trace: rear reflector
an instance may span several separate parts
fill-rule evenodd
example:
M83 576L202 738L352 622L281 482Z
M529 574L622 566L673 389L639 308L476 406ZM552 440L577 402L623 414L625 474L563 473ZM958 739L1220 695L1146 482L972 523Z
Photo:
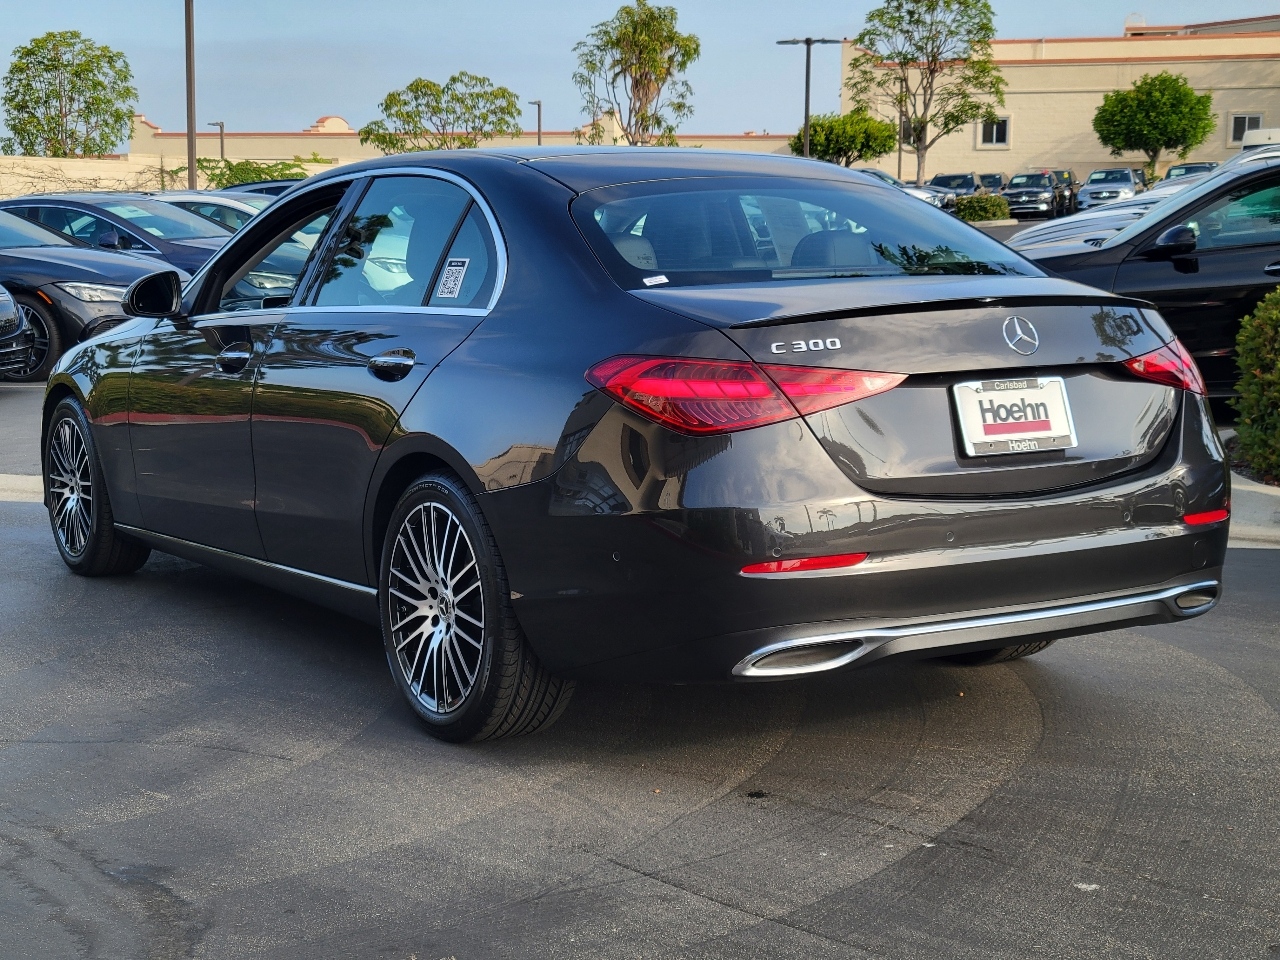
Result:
M1182 519L1184 523L1194 526L1211 524L1226 521L1229 517L1229 509L1219 509L1192 514L1185 514Z
M835 569L854 566L867 559L868 553L854 553L850 554L772 561L753 564L743 567L740 573L747 575L773 574Z
M655 421L682 432L701 435L737 431L795 418L889 390L906 379L904 375L855 371L756 364L752 362L636 356L618 356L594 365L586 372L586 380L621 403Z
M803 415L807 415L888 391L903 382L907 376L900 374L833 369L772 365L767 364L762 367Z
M1173 341L1151 352L1124 362L1125 367L1141 378L1186 390L1201 395L1206 395L1206 388L1195 361L1176 337Z

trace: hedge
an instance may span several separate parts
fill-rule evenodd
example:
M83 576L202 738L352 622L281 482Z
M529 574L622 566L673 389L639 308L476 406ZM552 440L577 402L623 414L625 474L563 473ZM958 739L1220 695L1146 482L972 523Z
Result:
M1237 361L1241 374L1237 389L1237 396L1231 401L1238 414L1237 432L1240 456L1263 478L1280 478L1280 287L1263 299L1253 313L1243 319L1237 340Z
M956 199L956 212L960 219L968 221L984 221L1009 219L1010 215L1008 203L1003 197L992 194L973 196L961 196Z

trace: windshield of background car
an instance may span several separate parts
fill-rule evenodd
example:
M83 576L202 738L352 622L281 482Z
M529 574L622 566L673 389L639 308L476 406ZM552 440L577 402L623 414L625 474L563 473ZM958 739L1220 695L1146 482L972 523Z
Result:
M983 185L989 188L999 188L1002 184L1002 175L996 174L980 175L980 178Z
M1042 275L1039 270L1008 248L941 211L889 189L862 183L773 177L651 181L601 188L585 193L572 204L573 217L613 279L626 289L782 280L939 275Z
M935 175L930 182L931 185L942 187L946 189L965 189L975 187L974 178L970 175Z
M1050 179L1047 175L1039 174L1034 175L1016 175L1010 179L1009 187L1038 188L1048 189L1052 187L1052 183Z
M214 237L226 239L228 229L203 217L163 202L139 199L135 200L109 200L94 205L127 221L141 232L165 240L182 240Z
M44 246L73 246L74 244L51 231L7 212L0 211L0 248L10 248Z
M1090 184L1105 183L1123 183L1128 184L1133 181L1133 176L1130 170L1124 169L1118 169L1116 170L1103 170L1093 171L1090 175L1087 182Z

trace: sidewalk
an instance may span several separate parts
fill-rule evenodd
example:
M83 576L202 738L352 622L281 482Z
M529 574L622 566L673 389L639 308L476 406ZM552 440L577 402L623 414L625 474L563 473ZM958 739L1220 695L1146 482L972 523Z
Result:
M1255 482L1233 473L1232 478L1230 542L1232 547L1253 548L1280 548L1280 488Z

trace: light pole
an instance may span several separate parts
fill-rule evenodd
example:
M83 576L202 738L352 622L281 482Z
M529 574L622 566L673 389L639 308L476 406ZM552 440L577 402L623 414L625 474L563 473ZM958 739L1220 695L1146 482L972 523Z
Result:
M532 100L527 103L537 106L537 145L542 146L542 100Z
M187 174L189 190L197 190L196 135L194 30L194 0L185 0L185 35L187 123Z
M206 125L219 127L219 139L220 159L225 161L225 123L222 121L214 121Z
M803 139L803 156L810 157L810 100L811 78L811 58L812 46L816 44L838 44L843 41L836 39L807 37L802 39L793 39L776 41L778 45L794 45L803 44L806 50L805 67L805 97Z

